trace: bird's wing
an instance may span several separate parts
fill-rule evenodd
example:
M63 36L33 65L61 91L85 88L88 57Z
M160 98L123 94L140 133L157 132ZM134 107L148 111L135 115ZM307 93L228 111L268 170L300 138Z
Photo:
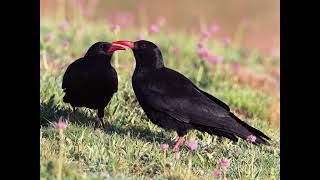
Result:
M112 82L112 86L110 86L114 89L111 91L116 92L118 91L118 82L117 73L114 68L112 68L111 73Z
M194 85L194 89L195 88L206 96L214 102L216 103L228 111L230 111L230 110L229 106L220 100L215 97L204 91L199 89L199 88Z
M72 63L67 67L66 71L63 76L62 87L62 89L66 90L70 88L72 88L78 85L78 81L81 81L88 80L88 74L87 72L83 72L82 70L83 62L84 64L83 58L80 58Z
M224 119L229 116L229 110L226 110L226 106L221 106L221 103L217 103L213 100L213 96L207 97L207 93L205 94L201 91L188 79L181 74L175 71L167 69L155 76L150 76L148 81L141 88L139 92L143 98L143 103L147 105L155 110L165 113L179 121L187 123L194 123L204 125L208 125L218 127L222 127L226 124Z
M63 76L62 87L63 90L70 88L71 84L72 71L72 67L71 69L69 65L67 69L66 70L66 71Z
M196 127L208 132L214 132L217 134L222 135L236 141L235 135L245 139L248 135L253 134L257 137L257 143L268 143L262 138L271 139L265 135L265 134L242 121L231 112L229 111L229 107L221 101L214 97L198 89L191 81L181 74L170 69L166 69L162 72L151 75L144 82L139 84L140 88L137 92L142 105L151 108L156 111L162 112L179 121L192 124Z

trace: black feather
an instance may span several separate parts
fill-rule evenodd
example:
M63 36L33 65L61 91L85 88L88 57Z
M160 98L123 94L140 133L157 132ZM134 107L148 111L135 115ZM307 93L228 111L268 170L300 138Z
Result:
M231 112L229 106L215 97L197 87L186 77L178 72L165 67L163 61L161 53L155 44L148 41L136 41L133 50L136 61L136 67L132 79L132 83L135 94L139 103L150 120L154 123L165 129L173 129L181 136L185 135L189 130L194 129L211 134L228 138L234 141L238 140L237 136L245 140L250 135L256 135L256 144L269 144L265 139L271 140L265 134L242 121Z
M91 46L88 51L84 57L80 58L69 65L63 77L62 88L65 94L62 100L66 103L70 103L72 107L85 107L98 110L98 114L99 118L102 118L104 114L103 110L107 105L111 99L113 95L118 89L118 83L117 74L114 68L112 67L110 62L112 55L108 53L108 49L111 47L111 43L102 42L98 42Z

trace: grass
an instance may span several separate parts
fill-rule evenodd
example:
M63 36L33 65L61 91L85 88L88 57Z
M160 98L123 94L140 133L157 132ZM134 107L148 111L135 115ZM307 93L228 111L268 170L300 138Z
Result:
M187 136L187 140L196 139L200 142L197 150L191 151L184 144L177 154L172 154L172 146L177 138L176 132L166 132L150 122L136 100L131 84L131 77L135 64L131 51L117 52L120 65L117 69L119 77L119 91L113 98L106 109L106 115L105 119L108 123L106 130L94 128L96 112L83 108L78 108L76 114L72 114L72 107L62 102L63 93L61 87L62 77L67 65L82 55L90 45L97 41L111 41L116 40L113 34L108 31L108 25L101 25L90 23L81 28L77 25L70 26L67 32L62 32L55 23L46 20L41 24L40 49L40 83L40 149L40 175L41 179L56 179L59 171L59 163L62 164L62 175L63 179L193 179L213 179L213 170L221 168L218 162L222 159L231 159L231 164L224 173L228 179L279 179L280 169L280 146L279 127L275 118L272 107L279 102L279 94L271 95L261 90L264 87L253 87L242 81L235 81L243 75L233 69L233 63L240 63L242 68L248 68L267 78L272 77L267 68L279 69L279 59L261 56L257 53L237 46L225 47L218 41L210 40L207 45L214 54L224 55L225 59L221 64L213 64L198 58L196 52L196 45L199 39L198 35L181 32L167 32L163 29L160 33L150 36L144 34L145 38L155 42L160 46L167 66L184 74L200 87L230 105L231 109L251 125L263 131L273 140L271 146L252 146L243 140L233 143L226 139L194 131ZM68 126L63 132L63 141L60 141L61 135L58 130L53 128L52 123L60 119L68 122ZM117 36L123 39L135 39L137 34L135 29L121 30ZM57 37L52 42L45 42L45 38L49 33ZM170 147L167 151L160 150L160 144L168 143ZM68 40L72 43L67 49L62 46L62 40ZM175 55L169 50L173 47L180 47L181 51ZM253 53L249 60L244 60L244 53ZM58 157L60 150L63 155L62 159ZM46 58L47 66L43 63ZM65 147L61 150L62 143Z

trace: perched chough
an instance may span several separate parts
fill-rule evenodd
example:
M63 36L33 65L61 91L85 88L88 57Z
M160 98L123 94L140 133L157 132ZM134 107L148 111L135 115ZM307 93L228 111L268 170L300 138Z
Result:
M201 90L183 75L171 69L165 67L160 49L152 42L143 40L135 42L127 41L118 41L111 43L114 45L123 45L132 48L136 61L136 65L132 79L133 88L138 101L149 119L154 123L165 129L175 130L179 137L172 150L176 152L188 131L194 129L211 134L228 138L234 141L238 140L237 136L245 140L250 135L256 136L255 144L270 144L267 140L271 140L265 134L242 121L231 112L229 107L223 102L208 93Z
M107 105L111 99L114 93L117 92L118 86L117 72L115 70L112 66L110 61L112 56L113 52L117 50L124 50L125 48L106 42L97 42L91 46L83 57L75 61L69 65L63 77L62 88L65 93L63 100L66 103L70 103L75 112L75 107L86 107L92 109L98 109L98 121L104 129L105 127L103 120L104 114L104 109Z

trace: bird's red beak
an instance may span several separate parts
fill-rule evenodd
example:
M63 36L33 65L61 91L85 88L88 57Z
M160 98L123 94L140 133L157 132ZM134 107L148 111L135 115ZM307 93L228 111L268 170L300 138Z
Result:
M109 48L108 53L113 53L114 51L121 50L125 50L125 48L116 44L111 44L113 45Z
M121 45L126 46L132 49L134 48L134 42L132 41L121 40L119 41L112 42L113 45Z

